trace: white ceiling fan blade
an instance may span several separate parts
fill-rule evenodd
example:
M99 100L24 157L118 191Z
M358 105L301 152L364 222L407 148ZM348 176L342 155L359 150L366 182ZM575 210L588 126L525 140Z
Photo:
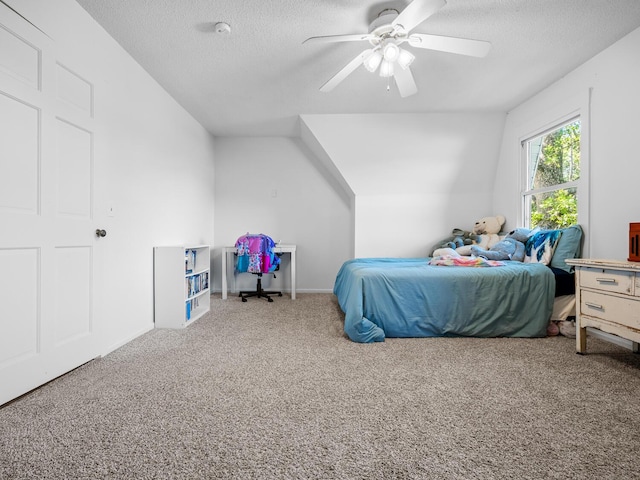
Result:
M321 36L311 37L303 41L303 44L324 43L346 42L353 41L360 41L369 40L373 36L367 33L368 34L353 34L339 35Z
M350 74L360 66L363 62L373 51L372 49L365 50L348 63L347 65L329 80L319 89L323 92L328 92L332 90Z
M446 0L414 0L396 17L392 23L393 27L399 25L403 27L407 33L440 9L446 4Z
M396 65L396 68L394 70L394 78L399 91L401 97L407 97L417 93L417 87L414 80L413 76L409 68L404 69Z
M446 52L472 56L479 57L485 57L488 53L491 47L491 43L484 41L467 39L452 37L448 37L436 35L413 33L408 38L408 42L412 47L436 50Z

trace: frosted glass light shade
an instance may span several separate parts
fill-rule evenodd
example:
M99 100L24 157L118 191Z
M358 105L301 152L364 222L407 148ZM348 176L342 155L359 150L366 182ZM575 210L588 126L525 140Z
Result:
M394 72L394 65L392 62L385 60L384 59L381 63L380 70L380 76L383 77L389 77L393 76Z
M379 50L376 50L364 60L363 64L366 69L370 72L374 73L382 61L383 57Z
M400 49L400 50L397 61L398 65L403 69L405 69L409 67L413 61L414 61L415 57L412 53L406 50Z
M399 47L394 43L387 43L383 48L383 56L385 60L389 62L393 62L397 60L399 55L400 51Z

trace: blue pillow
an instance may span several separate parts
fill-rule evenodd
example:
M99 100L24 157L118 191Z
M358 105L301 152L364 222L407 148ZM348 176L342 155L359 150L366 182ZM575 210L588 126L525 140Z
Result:
M549 265L552 259L557 244L562 234L561 230L546 230L537 232L528 239L525 245L525 263L541 263L545 265Z
M580 225L573 225L561 230L562 234L554 252L550 265L552 267L561 269L569 273L573 273L574 267L566 264L565 260L568 259L579 258L581 253L581 243L583 232Z

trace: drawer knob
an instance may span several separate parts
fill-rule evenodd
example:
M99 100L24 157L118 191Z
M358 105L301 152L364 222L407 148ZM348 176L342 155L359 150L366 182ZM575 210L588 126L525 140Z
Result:
M600 310L602 310L604 309L602 305L597 304L589 302L585 302L585 305L588 307Z
M617 284L617 283L616 279L612 278L596 278L597 282L601 283L612 284Z

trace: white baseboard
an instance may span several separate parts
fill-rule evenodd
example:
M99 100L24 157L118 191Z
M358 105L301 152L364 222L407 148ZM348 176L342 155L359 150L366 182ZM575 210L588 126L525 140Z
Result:
M623 338L616 335L612 334L596 329L588 327L587 329L588 335L590 335L615 344L627 349L632 350L632 341Z
M296 289L296 293L333 293L333 289Z
M296 288L296 294L301 293L333 293L333 289L302 289ZM213 293L221 294L223 290L219 289L213 289ZM284 293L291 293L291 289L279 289ZM236 294L239 292L229 289L228 292L230 294Z
M154 325L152 322L151 324L139 330L139 331L124 339L122 339L116 343L109 346L101 355L103 357L123 346L138 337L154 329Z

